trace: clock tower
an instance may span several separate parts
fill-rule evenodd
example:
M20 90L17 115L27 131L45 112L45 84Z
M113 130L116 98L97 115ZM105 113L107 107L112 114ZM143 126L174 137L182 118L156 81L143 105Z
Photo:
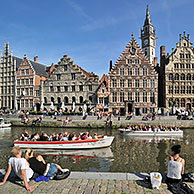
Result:
M156 31L153 27L150 17L149 8L147 4L146 17L144 24L143 29L141 29L141 37L142 45L142 49L144 53L152 64L153 64L155 55L155 51L156 35Z

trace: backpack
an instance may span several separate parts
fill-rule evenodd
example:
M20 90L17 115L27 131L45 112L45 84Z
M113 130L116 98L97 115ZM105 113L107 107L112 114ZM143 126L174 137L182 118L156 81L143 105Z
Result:
M71 172L69 171L64 172L60 171L59 170L53 178L55 180L60 180L65 179L69 176Z

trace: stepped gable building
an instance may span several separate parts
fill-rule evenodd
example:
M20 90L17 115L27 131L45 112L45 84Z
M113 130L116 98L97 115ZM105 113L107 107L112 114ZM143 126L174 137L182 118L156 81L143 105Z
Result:
M159 104L161 107L165 107L167 112L174 113L178 109L190 111L194 111L194 50L193 45L190 41L189 33L186 37L185 32L179 36L179 41L176 45L176 49L172 49L172 53L165 55L165 48L163 45L160 49L160 72L159 74L161 82L159 85Z
M157 86L158 82L157 78L158 76L153 66L138 45L134 38L134 36L132 33L132 39L124 51L110 71L109 74L109 88L110 92L109 103L109 111L114 111L115 109L120 112L121 115L125 115L129 112L133 112L137 115L144 114L157 111L157 91L158 93Z
M151 64L154 64L155 53L156 41L156 29L154 28L153 27L151 20L149 11L149 7L147 6L146 12L146 16L143 27L141 30L141 37L142 45L142 49L145 55L148 59Z
M97 90L97 100L98 98L97 103L98 101L97 105L97 109L100 111L108 111L109 96L108 83L108 76L104 74L101 79L100 82L100 84Z
M41 107L41 97L42 93L41 82L47 79L48 75L46 71L46 66L39 63L38 62L38 56L34 57L34 61L30 61L25 54L23 59L17 59L21 61L19 67L17 71L17 75L16 80L17 80L16 85L16 96L17 104L16 109L19 110L34 110L39 111Z
M92 72L87 72L73 62L68 56L69 55L64 55L60 62L56 64L54 69L48 78L48 80L44 81L43 86L43 106L48 109L63 109L66 111L79 111L83 110L84 104L87 104L91 108L97 104L97 96L96 92L99 85L99 77Z

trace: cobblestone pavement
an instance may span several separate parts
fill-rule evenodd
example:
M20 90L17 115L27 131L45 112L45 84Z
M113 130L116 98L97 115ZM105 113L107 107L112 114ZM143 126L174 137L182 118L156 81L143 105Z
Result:
M107 180L97 179L79 179L69 178L67 179L58 181L52 180L48 182L40 182L38 183L34 181L31 181L29 185L34 186L34 190L32 193L35 194L59 194L57 193L66 194L145 194L165 194L172 193L167 190L167 188L166 184L161 185L159 190L153 190L150 186L145 184L144 181L140 180L135 181L127 180L113 180L105 179ZM2 186L0 186L0 194L21 194L30 193L24 189L22 182L17 182L13 183L8 181ZM188 185L190 185L194 190L194 183L188 183Z

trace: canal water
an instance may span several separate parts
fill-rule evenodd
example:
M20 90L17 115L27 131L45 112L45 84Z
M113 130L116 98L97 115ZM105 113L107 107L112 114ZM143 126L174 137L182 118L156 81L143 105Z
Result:
M162 172L167 172L167 167L168 157L171 153L170 147L174 145L179 143L182 147L181 155L186 161L186 165L185 172L194 172L194 129L184 129L184 137L180 139L141 139L131 138L127 136L123 136L118 134L117 130L112 130L98 129L92 130L92 129L88 131L93 135L96 131L98 134L111 135L116 136L110 148L92 150L64 151L60 150L56 151L50 150L34 150L37 152L43 155L43 156L47 162L52 162L60 164L64 168L68 168L73 171L96 172L151 172L155 171ZM11 156L10 151L13 145L13 140L18 138L25 128L12 127L10 130L0 129L0 169L6 168L8 159ZM43 131L48 134L52 134L54 132L58 132L57 133L66 131L79 133L80 132L84 132L87 130L81 129L68 129L38 128L26 128L30 134L37 132L41 133Z

